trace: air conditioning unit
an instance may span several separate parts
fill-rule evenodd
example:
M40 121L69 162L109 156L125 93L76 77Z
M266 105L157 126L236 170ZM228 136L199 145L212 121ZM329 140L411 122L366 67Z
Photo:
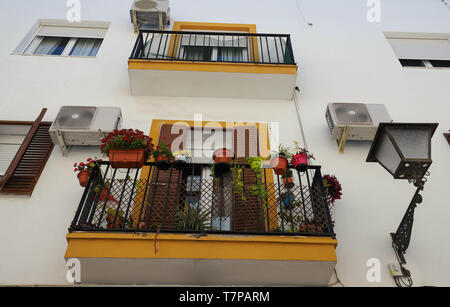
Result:
M49 130L52 140L55 145L60 145L63 155L66 155L68 150L67 147L73 145L100 145L102 138L115 129L121 129L122 118L121 109L118 107L104 107L82 106L63 106L59 111Z
M137 32L141 29L158 29L162 30L164 27L164 25L170 25L170 15L169 0L134 0L132 6L130 10L131 20L134 26L134 31Z
M348 126L346 140L366 140L371 141L374 139L378 126L380 122L391 122L392 120L385 107L383 104L344 103L329 103L325 115L332 138L337 140L341 139L345 128Z

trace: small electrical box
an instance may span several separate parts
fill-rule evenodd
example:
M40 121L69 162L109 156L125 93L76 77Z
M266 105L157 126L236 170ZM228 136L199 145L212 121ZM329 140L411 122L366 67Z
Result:
M403 275L400 265L396 263L389 263L388 266L392 276L395 277L402 277Z

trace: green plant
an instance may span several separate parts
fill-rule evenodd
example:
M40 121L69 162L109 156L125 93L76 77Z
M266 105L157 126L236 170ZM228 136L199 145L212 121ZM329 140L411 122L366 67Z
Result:
M209 218L210 212L209 210L203 211L199 208L190 208L188 204L186 204L184 209L178 212L176 216L175 228L178 230L190 230L201 231L209 229Z
M246 203L246 195L244 189L244 185L242 177L243 171L243 166L236 164L233 160L232 165L232 184L234 188L235 193L241 195L241 197L244 207Z
M153 152L153 156L155 159L160 156L164 156L168 158L170 160L174 158L171 150L170 149L171 145L170 143L168 144L164 142L160 142L160 143ZM162 140L164 140L167 138L163 137Z
M262 203L264 207L267 205L267 196L268 196L266 188L263 182L263 174L262 163L264 160L263 158L258 156L259 157L249 157L248 160L249 165L251 170L252 170L255 175L256 179L254 184L252 185L251 190L252 194L256 196L258 200Z
M273 158L274 157L276 157L281 156L286 158L289 159L292 157L291 149L280 144L278 148L278 150L272 151Z
M290 169L288 168L284 174L280 176L283 178L291 178L293 177L293 173L292 169Z
M125 220L124 216L124 212L121 210L119 210L119 212L117 216L116 224L114 226L120 227L124 226L123 225L125 221L128 227L130 228L133 226L133 222L132 218L129 218L126 222ZM108 208L107 211L108 217L107 215L107 220L109 227L113 226L112 223L113 225L114 220L117 210L113 208Z
M117 130L117 129L112 132L102 139L102 143L100 148L103 153L107 155L110 150L120 150L141 149L145 149L144 155L146 160L150 157L153 151L154 147L152 142L152 138L145 136L143 132L139 130L127 129Z

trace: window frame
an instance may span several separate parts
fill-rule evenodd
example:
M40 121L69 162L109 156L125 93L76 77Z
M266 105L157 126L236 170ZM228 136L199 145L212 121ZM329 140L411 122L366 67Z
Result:
M450 43L450 33L426 33L404 32L384 32L384 35L387 41L393 52L396 59L397 59L400 66L405 69L433 69L431 70L449 69L450 67L442 66L434 66L432 62L435 61L439 61L450 62L450 60L439 60L422 58L412 59L407 59L403 58L397 54L390 41L392 39L405 39L428 40L446 40ZM406 60L421 61L422 66L405 65L401 62Z
M65 20L47 19L39 19L32 27L12 53L12 55L42 56L55 57L91 58L96 58L98 55L105 39L108 30L110 26L110 22L92 21L85 21L77 23L71 23ZM40 32L45 26L50 27L65 27L75 29L83 29L87 28L96 29L105 29L105 34L100 37L95 38L91 37L82 37L60 36L70 38L63 51L60 55L38 54L33 54L45 37L57 37L55 36L51 36L39 35ZM83 38L100 39L101 43L95 56L86 56L70 55L78 40Z

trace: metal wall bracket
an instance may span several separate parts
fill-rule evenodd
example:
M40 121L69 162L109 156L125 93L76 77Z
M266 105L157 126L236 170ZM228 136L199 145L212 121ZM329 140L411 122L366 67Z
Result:
M342 154L344 153L344 149L348 135L349 131L349 126L345 126L342 133L341 138L338 140L337 141L339 153Z

